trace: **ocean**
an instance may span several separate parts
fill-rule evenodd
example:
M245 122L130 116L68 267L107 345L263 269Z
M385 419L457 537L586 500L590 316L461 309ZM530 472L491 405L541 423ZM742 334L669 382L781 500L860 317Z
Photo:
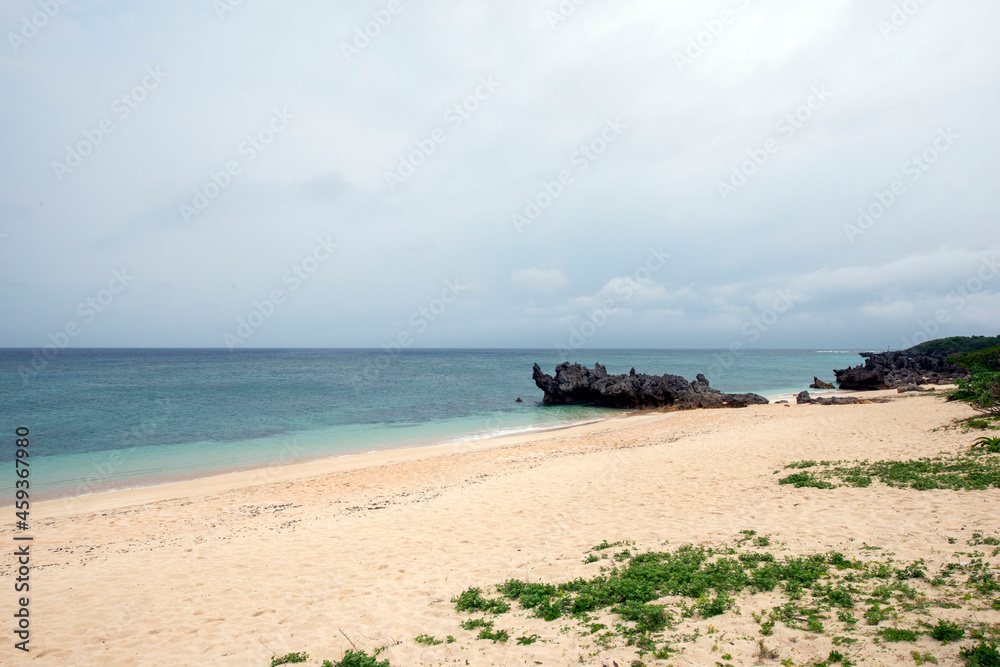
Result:
M603 419L617 412L588 406L544 406L531 378L534 362L552 375L558 362L603 363L610 373L675 373L690 380L704 372L714 388L729 392L755 392L769 397L804 390L815 376L833 382L832 370L862 363L855 351L774 350L729 352L708 350L578 350L569 358L554 350L373 350L63 349L50 360L29 349L0 349L0 389L3 432L11 444L0 449L6 472L0 478L0 505L14 496L13 441L16 427L29 428L32 499L75 496L115 489L131 488L324 457L466 440L545 429Z

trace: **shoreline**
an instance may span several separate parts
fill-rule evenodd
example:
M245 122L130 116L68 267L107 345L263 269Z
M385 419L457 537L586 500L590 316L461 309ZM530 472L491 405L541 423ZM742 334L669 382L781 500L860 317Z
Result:
M35 504L111 493L166 486L238 473L248 473L258 470L292 465L313 463L326 460L449 445L560 430L618 418L641 411L623 411L622 415L609 415L605 418L543 426L537 426L511 429L507 432L495 434L471 434L464 436L415 440L392 444L384 448L363 448L355 450L349 449L339 453L323 453L287 460L270 461L264 464L246 463L227 467L138 477L119 486L110 481L107 488L100 488L84 493L72 493L71 486L63 487L58 490L36 492L35 497L42 497ZM4 504L9 494L0 497L0 508L13 506L12 502ZM124 450L105 450L93 453L111 455Z
M430 444L413 444L409 446L312 457L264 466L255 466L195 477L125 488L96 491L91 493L50 498L31 503L34 511L47 516L60 517L77 511L84 512L118 508L134 504L144 504L179 497L197 496L228 490L237 490L269 483L303 480L335 473L457 455L462 453L487 451L529 443L553 433L581 429L579 433L588 433L588 427L597 427L603 424L664 413L636 410L585 422L534 428L527 431L495 436L477 437ZM121 500L127 505L116 505Z
M498 434L473 432L456 436L412 440L389 445L384 448L372 448L368 446L336 453L319 453L289 460L244 463L199 470L179 471L136 476L126 480L114 480L102 483L88 483L93 489L79 494L72 485L36 492L37 504L55 502L106 494L141 490L212 479L218 477L288 466L310 464L323 461L368 455L493 440L529 434L550 432L655 411L633 410L622 410L620 414L611 414L598 418L552 425L516 427ZM772 405L781 400L794 401L796 394L779 394L761 393ZM813 396L852 395L848 390L820 390L811 392ZM103 450L87 454L101 454L111 459L124 450ZM0 499L0 508L13 507L13 501L9 500L10 494L5 494ZM80 485L79 479L86 477L80 474L76 486Z
M36 504L123 491L137 490L195 481L231 474L291 465L312 463L324 460L455 444L552 431L619 418L625 415L640 412L631 410L598 418L536 426L517 427L491 432L474 431L467 434L423 438L390 443L383 447L365 445L336 452L317 453L293 458L286 458L282 455L263 462L249 462L209 468L139 475L123 480L111 480L102 484L87 482L92 489L84 493L76 493L73 484L35 492ZM131 449L88 452L83 455L101 455L106 459L112 459ZM13 506L12 493L0 494L0 508ZM40 463L54 455L47 455L36 458ZM77 479L76 488L80 485L79 479L87 477L81 474ZM98 471L95 476L108 476ZM92 463L93 468L97 471L97 463ZM296 434L288 434L293 440Z
M470 587L486 588L509 579L563 583L598 572L586 557L598 544L628 541L636 552L725 544L749 529L773 539L779 557L836 551L864 560L889 553L901 563L923 558L936 573L976 530L992 538L1000 529L994 513L1000 490L965 491L900 489L877 484L865 488L803 489L777 484L777 473L802 460L909 459L967 450L974 435L941 427L975 412L964 404L946 402L940 394L898 394L883 390L865 396L893 396L889 402L842 405L755 405L748 408L640 413L546 432L343 457L154 487L47 502L32 506L32 617L40 651L32 656L39 664L126 664L138 666L216 664L224 667L265 664L274 656L302 650L317 660L337 660L352 643L370 652L383 647L391 665L450 664L628 664L636 649L623 644L601 645L591 634L561 633L558 625L518 612L496 619L512 636L538 634L545 640L529 645L483 641L459 625L466 617L449 600ZM736 664L750 664L759 630L751 612L770 608L767 599L739 601L744 613L682 621L705 632L711 622L723 635L677 644L690 664L712 664L720 653L710 647L724 638ZM826 658L833 634L807 633L779 624L766 642L798 663ZM868 644L850 646L851 656L881 664L904 664L911 644ZM970 640L943 648L925 636L917 646L947 661ZM977 607L940 613L998 619L1000 612ZM414 640L420 635L457 637L454 643L427 645ZM10 574L10 564L0 563L0 576ZM0 527L7 540L14 526Z
M671 411L645 410L622 410L620 414L610 414L604 418L585 422L534 428L504 435L466 438L430 444L413 443L408 446L319 456L262 466L251 466L206 475L114 489L101 490L85 494L48 498L32 503L38 512L53 511L55 516L63 516L70 512L115 508L119 500L132 504L143 504L172 498L241 489L277 481L287 482L318 477L339 472L452 456L467 452L479 452L529 444L561 431L568 431L572 435L582 435L611 422L635 423L638 418L684 414L742 411L748 408L728 409L706 409ZM897 396L897 391L854 392L843 390L822 390L810 392L812 396ZM795 406L795 395L766 396L770 402L766 407L782 406L776 400L789 400L790 406Z

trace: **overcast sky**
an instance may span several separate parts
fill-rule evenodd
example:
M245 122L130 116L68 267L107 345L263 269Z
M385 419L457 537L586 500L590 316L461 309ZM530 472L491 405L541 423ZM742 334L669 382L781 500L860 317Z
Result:
M827 349L902 347L925 329L939 335L1000 333L999 159L1000 5L994 0L833 0L821 3L733 0L700 2L511 0L488 2L207 0L154 3L107 0L5 0L0 9L0 128L0 346L40 347L55 340L72 346L283 347L375 347L399 340L411 347L793 347Z

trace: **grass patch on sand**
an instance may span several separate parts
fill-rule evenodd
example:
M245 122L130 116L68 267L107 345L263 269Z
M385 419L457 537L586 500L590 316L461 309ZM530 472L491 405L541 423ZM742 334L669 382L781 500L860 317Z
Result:
M982 490L993 487L1000 488L1000 437L984 437L977 439L969 451L910 460L850 461L802 461L789 464L785 469L797 471L779 479L777 483L802 488L832 489L841 486L865 488L876 482L893 487L921 490L940 489L963 490Z
M533 637L558 642L556 634L570 632L593 644L593 658L612 648L633 647L637 658L665 659L698 641L713 641L716 619L744 615L747 608L757 632L728 642L736 647L745 642L744 658L779 656L763 642L780 625L811 637L829 637L829 656L797 665L852 665L857 648L891 642L917 642L931 636L943 646L968 638L982 640L1000 635L1000 624L988 623L982 616L1000 611L1000 581L995 574L1000 566L1000 538L976 533L966 542L970 547L989 546L991 551L957 551L935 570L922 560L904 562L895 560L892 553L859 547L854 557L835 551L789 556L781 544L747 529L732 541L718 546L685 545L667 550L641 551L633 547L621 558L602 560L594 575L560 582L508 580L494 586L498 594L511 605L510 611L494 614L491 619L469 618L460 625L468 631L479 631L478 638L494 640L494 622L505 625L532 623ZM453 599L464 600L482 595L481 589L471 588ZM936 659L928 653L914 652L929 665ZM943 609L949 609L950 621L933 617ZM989 645L982 649L965 647L988 656ZM550 622L554 633L540 634Z
M934 429L936 431L940 430L944 431L958 429L964 432L975 431L993 431L1000 430L1000 418L980 416L958 419L945 426Z
M463 641L420 634L413 641L439 653L443 665L484 650L479 641L506 644L505 652L525 650L536 642L558 643L569 633L589 655L580 655L580 663L606 664L601 655L613 649L619 657L623 649L634 651L635 662L669 659L697 644L724 658L747 664L756 659L810 667L857 664L861 652L881 651L881 645L919 642L926 645L910 652L915 664L957 664L1000 667L995 641L1000 635L1000 536L976 531L963 541L947 536L927 551L932 560L896 561L894 553L864 544L852 546L853 552L828 551L793 555L775 538L746 529L730 541L713 546L689 544L663 550L642 550L633 543L623 556L584 566L591 574L562 581L527 581L513 578L488 588L471 587L452 598L460 630L469 633ZM339 663L323 662L323 667L390 667L388 661L355 649L347 652ZM306 661L305 653L272 659L272 666ZM767 646L781 627L779 648ZM924 650L932 640L938 657ZM806 656L804 640L809 642L814 657Z
M348 650L340 661L333 663L327 660L323 662L321 667L391 667L388 660L378 661L375 656L370 656L364 651L360 651Z

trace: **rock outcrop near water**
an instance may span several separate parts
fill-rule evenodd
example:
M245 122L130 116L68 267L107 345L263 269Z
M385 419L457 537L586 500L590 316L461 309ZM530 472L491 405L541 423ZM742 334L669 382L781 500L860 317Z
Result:
M834 385L821 380L817 377L814 376L814 382L810 386L810 388L817 389L825 390L829 390L836 389Z
M969 378L969 371L948 363L944 355L905 351L880 353L860 353L865 359L864 365L834 371L840 389L853 390L882 390L924 384L948 384L959 378Z
M700 373L692 383L677 375L656 376L636 373L634 367L628 375L609 375L604 366L596 363L593 370L578 364L563 363L556 367L555 377L545 374L538 365L534 365L533 378L537 386L544 391L544 404L563 405L593 404L598 406L628 409L644 409L665 408L673 410L704 408L734 408L757 404L768 404L767 398L754 394L726 394L711 388L707 379Z
M797 395L796 402L798 404L840 405L880 403L888 402L888 398L873 398L869 399L850 396L844 397L836 396L827 398L823 397L812 398L808 391L802 391Z

